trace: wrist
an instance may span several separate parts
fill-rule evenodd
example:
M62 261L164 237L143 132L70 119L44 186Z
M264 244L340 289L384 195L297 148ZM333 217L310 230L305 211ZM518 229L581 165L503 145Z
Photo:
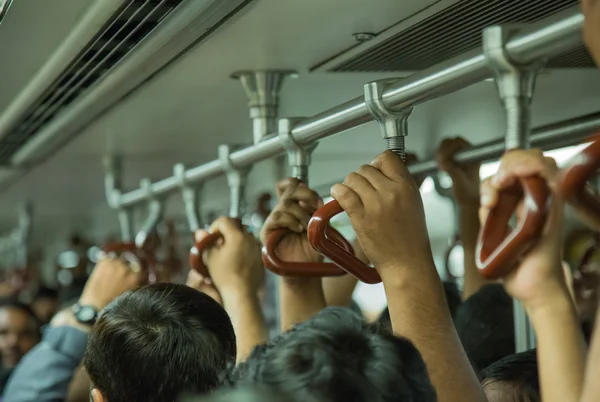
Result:
M77 303L82 306L90 306L100 311L110 302L108 302L102 298L91 295L82 294L80 298Z
M545 320L549 317L566 312L571 311L575 312L575 307L566 285L557 283L551 286L555 289L549 289L549 285L546 291L542 292L537 296L529 299L520 301L527 313L533 321L541 321Z
M386 287L391 286L397 288L414 288L415 283L422 283L427 284L441 282L433 261L431 257L429 258L414 262L406 261L396 261L377 265L376 268L381 277L383 282Z

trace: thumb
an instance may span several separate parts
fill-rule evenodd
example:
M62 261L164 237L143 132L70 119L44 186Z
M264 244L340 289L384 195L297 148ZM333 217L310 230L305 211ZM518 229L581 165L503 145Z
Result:
M220 232L225 239L238 232L239 232L239 228L237 224L230 218L226 217L221 217L214 221L210 228L211 233Z
M209 232L203 229L199 229L194 232L194 240L197 242L201 241L203 239L209 235Z

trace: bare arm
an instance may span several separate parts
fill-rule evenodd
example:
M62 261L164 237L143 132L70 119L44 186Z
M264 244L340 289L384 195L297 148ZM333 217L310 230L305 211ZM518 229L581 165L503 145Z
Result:
M599 310L596 317L596 324L587 363L585 378L581 402L596 402L600 393L600 381L598 380L600 377L600 330L599 326L600 322L600 310Z
M347 275L339 277L329 277L323 278L323 288L325 295L327 306L342 306L346 307L349 306L352 300L352 296L358 282L357 278L352 275ZM356 255L360 260L366 264L370 264L370 262L364 253L357 240L352 243Z
M280 300L281 326L283 331L288 330L294 326L309 319L327 306L323 289L321 278L280 278Z
M377 157L371 166L363 165L356 173L352 173L343 183L332 187L332 195L349 215L353 227L365 253L381 275L386 292L392 325L395 333L411 340L422 354L440 402L482 402L486 400L477 378L466 356L455 330L445 299L442 285L433 263L422 203L417 185L398 156L387 151Z

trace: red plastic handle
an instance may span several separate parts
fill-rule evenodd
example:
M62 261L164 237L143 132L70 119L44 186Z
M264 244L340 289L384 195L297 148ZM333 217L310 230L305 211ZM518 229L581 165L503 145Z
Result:
M596 140L572 160L569 165L561 171L558 190L562 197L574 206L582 211L586 216L594 221L596 226L600 227L600 199L588 188L586 188L586 183L596 172L600 167L600 135Z
M317 210L309 222L308 229L308 237L311 244L318 252L328 258L345 271L353 275L363 282L370 284L380 283L381 279L376 270L365 264L335 241L329 238L330 233L329 228L329 223L332 218L343 211L338 202L334 200Z
M223 235L219 232L214 232L205 237L199 241L195 240L195 244L190 251L189 259L191 268L195 270L206 278L209 278L210 276L208 269L205 264L203 258L203 253L207 250L215 246L219 240L223 238ZM241 220L235 219L236 223L241 227Z
M267 269L280 276L295 277L320 277L341 276L346 274L346 272L333 263L315 262L311 263L307 262L287 262L280 259L275 250L279 242L290 232L284 229L279 229L272 232L262 250L262 259ZM327 237L332 239L336 243L340 245L347 253L355 254L352 245L337 231L330 226L326 228L327 233Z
M135 255L140 262L142 269L146 269L148 272L148 284L156 283L157 279L156 264L156 260L153 254L136 246L134 242L115 242L104 245L103 250L106 253L112 253L121 254L125 252L129 252Z
M541 235L545 225L551 196L551 192L546 181L538 176L534 176L520 180L512 187L501 192L496 206L490 211L489 215L480 232L476 252L476 264L481 274L488 279L496 279L504 277L510 273L518 259L533 247ZM508 224L518 205L523 200L523 213L516 227L507 235L509 228Z

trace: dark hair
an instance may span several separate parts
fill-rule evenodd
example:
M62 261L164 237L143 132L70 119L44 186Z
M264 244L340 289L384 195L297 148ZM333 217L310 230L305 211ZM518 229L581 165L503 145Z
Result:
M13 298L6 298L4 299L0 299L0 309L14 309L19 310L27 315L31 321L32 326L34 327L34 331L39 334L40 326L41 328L41 323L37 316L31 308L30 306L23 303Z
M476 371L478 371L515 352L513 312L513 303L511 298L500 284L491 284L483 287L461 304L457 310L455 321L456 329L467 354Z
M161 283L147 286L125 293L117 298L103 310L99 319L91 331L83 363L94 386L111 402L153 402L174 401L182 391L203 393L216 388L224 370L236 360L236 339L230 319L222 307L210 297L187 286Z
M456 314L458 308L462 301L460 292L457 285L452 282L443 282L444 291L446 300L450 313L451 317L454 318ZM382 326L391 330L391 320L388 307L386 307L382 312L380 316L377 321Z
M540 402L540 391L536 349L507 356L494 363L481 371L480 376L481 381L484 387L491 384L500 383L508 388L506 390L506 395L513 395L512 401L517 402Z
M40 287L37 292L34 298L35 300L40 299L54 299L58 300L59 295L58 290L47 287Z
M269 344L257 347L245 363L239 365L231 378L238 386L257 385L266 387L284 395L291 395L301 402L336 402L341 401L398 402L410 401L431 402L436 401L436 393L429 379L425 364L419 352L409 340L397 337L366 322L348 308L326 308L314 317L272 340Z

